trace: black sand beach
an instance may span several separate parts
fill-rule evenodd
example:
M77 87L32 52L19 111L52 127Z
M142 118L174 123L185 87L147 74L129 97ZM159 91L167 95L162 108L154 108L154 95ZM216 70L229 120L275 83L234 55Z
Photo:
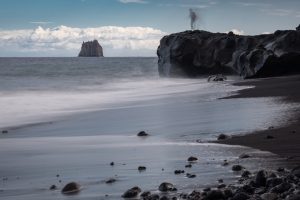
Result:
M300 116L299 109L295 111L295 115L291 121L286 126L282 127L271 127L267 130L261 131L256 132L242 136L236 136L226 140L218 141L218 143L228 144L233 145L240 145L247 146L265 151L269 151L284 157L286 157L289 164L300 164ZM292 102L299 103L300 101L300 75L294 76L280 77L260 79L245 81L234 84L235 85L245 86L248 85L253 85L256 87L249 89L241 90L238 94L227 98L231 98L274 97L282 97L281 103L289 102L288 103Z

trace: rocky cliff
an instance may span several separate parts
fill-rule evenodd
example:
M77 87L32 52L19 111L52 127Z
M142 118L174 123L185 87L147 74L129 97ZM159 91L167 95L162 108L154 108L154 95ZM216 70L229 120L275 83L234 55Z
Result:
M231 32L227 34L225 33L214 33L203 31L187 31L166 36L161 39L157 52L159 58L158 65L159 74L162 76L184 76L193 77L212 74L238 74L246 78L250 78L276 76L291 74L300 73L300 26L293 30L277 31L272 34L267 34L252 36L244 36L236 35Z
M101 46L98 42L99 41L95 40L93 41L83 42L82 45L81 50L78 56L81 57L103 57L103 50Z

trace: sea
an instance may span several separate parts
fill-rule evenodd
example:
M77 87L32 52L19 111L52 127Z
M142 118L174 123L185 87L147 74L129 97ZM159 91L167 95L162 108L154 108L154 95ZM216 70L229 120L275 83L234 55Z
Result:
M208 82L206 77L196 79L159 77L156 58L46 58L0 58L0 200L81 199L122 199L121 195L131 187L138 186L144 191L159 193L158 187L161 182L172 182L180 192L186 192L207 187L216 187L220 178L227 184L234 184L240 175L231 171L231 166L238 163L250 170L256 170L265 167L279 167L284 161L275 155L246 147L212 144L219 134L238 135L285 125L293 116L292 111L296 105L281 102L281 98L245 98L223 99L240 91L254 86L234 86L233 82L240 81L239 77L232 76L223 82ZM80 193L70 196L62 195L61 190L65 184L74 181L81 185ZM190 155L199 158L190 168L184 168ZM145 131L150 135L146 137L136 137L139 131ZM241 153L247 153L252 156L247 159L238 159ZM173 170L186 170L183 174L175 175ZM138 166L146 166L146 171L138 171ZM196 178L188 178L185 173L195 174ZM105 182L113 177L116 182L109 184ZM50 185L56 185L58 190L50 190ZM223 166L224 160L229 162L229 166Z

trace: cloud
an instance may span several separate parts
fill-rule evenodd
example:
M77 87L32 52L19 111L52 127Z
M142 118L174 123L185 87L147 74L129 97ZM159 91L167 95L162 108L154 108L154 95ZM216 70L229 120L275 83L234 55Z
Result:
M128 3L134 3L145 4L149 2L142 0L141 0L119 0L119 2L127 4Z
M264 7L271 6L271 4L265 3L257 3L243 2L232 2L235 4L246 7Z
M130 52L143 51L152 52L152 55L155 55L155 52L159 44L160 39L166 34L160 30L147 27L129 27L107 26L92 28L76 28L65 26L61 26L54 28L44 28L40 26L35 29L15 30L0 30L0 52L3 52L8 49L17 52L41 52L48 53L51 51L58 51L67 53L72 52L77 54L83 41L87 41L97 39L103 47L104 51L111 52L110 56L114 56L113 53L115 49L119 52L126 51L126 55L131 55Z
M232 31L234 34L239 35L243 35L246 33L242 30L236 29L231 29L233 30L229 30Z

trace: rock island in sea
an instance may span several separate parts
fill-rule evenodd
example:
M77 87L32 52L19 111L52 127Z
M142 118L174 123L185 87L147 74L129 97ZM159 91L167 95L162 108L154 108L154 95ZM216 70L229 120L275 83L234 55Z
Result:
M102 47L97 40L92 40L94 41L83 42L82 45L81 50L78 56L79 57L103 57L103 49Z

